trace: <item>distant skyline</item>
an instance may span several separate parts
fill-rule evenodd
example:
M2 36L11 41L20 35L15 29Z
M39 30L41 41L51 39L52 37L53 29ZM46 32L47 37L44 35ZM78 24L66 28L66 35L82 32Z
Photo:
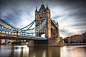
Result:
M35 18L35 11L37 6L37 8L38 12L42 4L43 3L46 8L46 5L47 3L50 10L51 14L51 19L52 19L59 23L60 36L64 38L64 37L71 36L77 34L81 34L85 32L86 30L86 1L82 0L49 0L45 1L47 0L42 1L38 0L9 0L11 1L7 0L0 0L0 18L13 26L17 28L21 28L24 27L32 22Z

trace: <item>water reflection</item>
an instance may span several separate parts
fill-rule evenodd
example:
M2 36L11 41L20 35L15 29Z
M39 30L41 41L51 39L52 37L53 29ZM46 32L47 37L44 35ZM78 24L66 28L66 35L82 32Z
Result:
M30 52L29 55L31 57L60 57L60 47L29 47L30 50L28 51Z
M86 57L86 45L81 45L83 46L67 46L63 47L59 50L61 50L61 57Z
M27 47L27 45L0 45L0 57L86 57L86 45L84 46L71 46L57 47Z

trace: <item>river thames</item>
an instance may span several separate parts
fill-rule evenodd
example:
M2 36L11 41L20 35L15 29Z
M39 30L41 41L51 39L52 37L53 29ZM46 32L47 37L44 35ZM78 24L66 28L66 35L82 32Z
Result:
M0 45L0 57L86 57L86 45L72 46L56 47L29 47L26 45Z

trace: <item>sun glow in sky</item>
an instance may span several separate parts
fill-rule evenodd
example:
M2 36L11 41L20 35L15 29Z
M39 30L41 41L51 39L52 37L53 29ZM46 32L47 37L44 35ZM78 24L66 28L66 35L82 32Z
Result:
M5 1L1 0L0 1L0 18L13 26L17 28L22 28L31 23L35 18L35 11L37 6L37 10L39 10L41 6L42 2L45 6L45 8L47 3L51 13L51 19L53 19L57 22L59 23L59 27L60 35L61 37L65 37L77 34L81 34L85 32L86 30L86 1L79 1L81 0L77 1L79 0L74 1L70 0L72 1L62 0L61 1L59 0L47 1L43 0L45 1L34 0L36 1L32 0L17 0L13 1L15 0L10 1L4 0Z

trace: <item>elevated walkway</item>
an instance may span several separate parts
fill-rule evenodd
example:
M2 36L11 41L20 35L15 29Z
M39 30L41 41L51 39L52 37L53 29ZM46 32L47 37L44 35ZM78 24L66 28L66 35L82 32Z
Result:
M18 35L18 36L17 38L17 33L9 34L6 33L6 31L2 31L5 33L1 33L0 31L0 39L9 39L22 40L47 40L47 38L39 37L30 35L24 36ZM7 32L10 33L12 32Z

